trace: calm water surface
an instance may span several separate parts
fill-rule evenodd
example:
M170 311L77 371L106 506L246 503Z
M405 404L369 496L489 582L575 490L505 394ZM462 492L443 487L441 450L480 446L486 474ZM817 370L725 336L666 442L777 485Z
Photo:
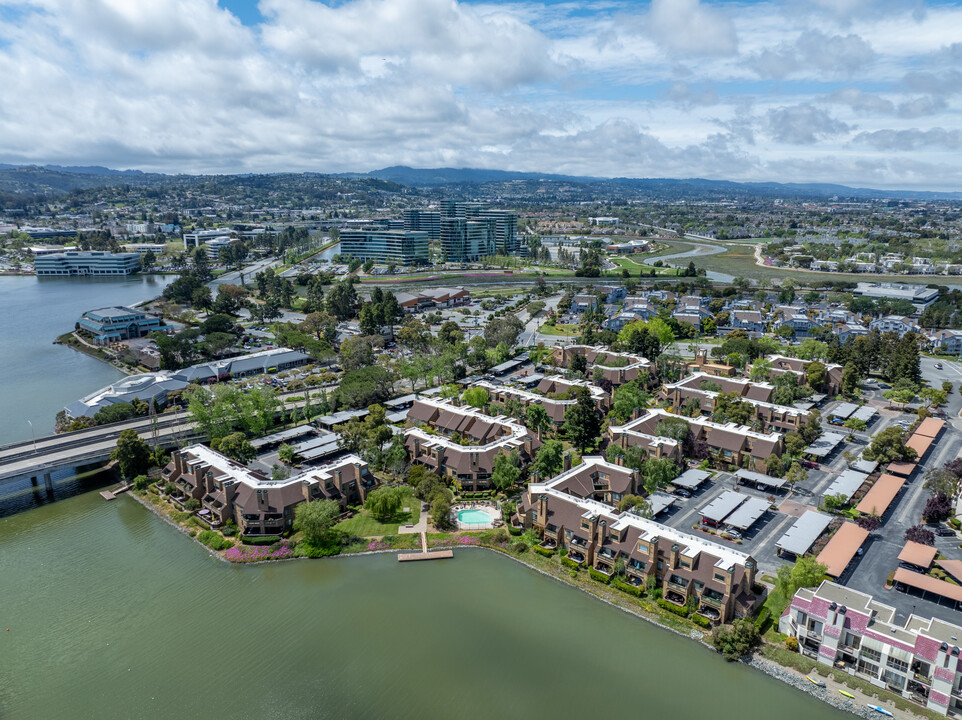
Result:
M584 718L603 717L765 720L808 720L846 717L813 699L745 667L731 664L687 640L655 628L493 553L458 549L455 560L400 565L393 555L291 562L269 566L231 566L218 562L128 497L109 503L89 493L0 520L0 719L116 718L397 719Z
M122 377L122 373L107 364L65 347L52 344L56 337L71 330L83 312L104 306L132 304L156 297L176 276L136 275L130 277L104 278L38 278L31 276L0 276L0 444L31 438L30 420L37 436L52 433L56 413L69 403Z

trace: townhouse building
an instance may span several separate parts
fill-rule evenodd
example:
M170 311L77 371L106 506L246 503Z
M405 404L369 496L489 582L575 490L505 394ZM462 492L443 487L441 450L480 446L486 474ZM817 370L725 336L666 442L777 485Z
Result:
M804 379L805 372L811 361L774 354L766 357L771 363L771 375L777 375L787 372L792 372L799 376L800 381ZM841 386L842 373L844 368L839 364L824 363L826 368L826 381L822 391L830 395L837 395Z
M929 341L933 349L944 353L953 354L962 354L962 331L946 329L942 329L930 333L928 336Z
M741 396L741 400L753 406L758 427L769 432L776 431L780 432L797 431L805 421L807 414L797 408L772 403L766 400L755 399L754 395L770 398L775 387L767 383L754 383L750 381L725 379L719 380L704 373L698 373L680 382L664 384L662 393L677 409L690 400L697 400L700 412L704 415L711 416L717 408L718 395L736 392ZM733 387L730 391L706 389L702 386L710 382L709 387L725 385Z
M895 608L877 601L872 596L826 580L817 589L805 588L798 590L779 622L779 631L798 639L799 652L825 665L839 669L881 688L885 688L934 711L951 717L962 713L962 668L959 643L962 627L936 618L925 618L910 614L904 624L897 623Z
M589 382L583 381L569 381L557 376L543 378L537 387L538 393L505 385L496 385L487 381L476 382L473 386L484 388L492 401L503 404L512 400L518 402L525 408L538 405L545 409L552 423L558 428L563 424L567 410L578 402L573 399L550 397L550 395L566 395L577 386L587 387L600 414L605 414L610 408L610 396L600 388ZM549 389L541 390L542 386Z
M840 325L835 329L835 333L839 339L839 342L844 344L853 340L857 337L868 335L869 329L860 323L852 322Z
M308 470L281 481L276 481L201 444L196 444L172 453L171 462L161 471L166 480L174 483L181 499L194 498L201 502L200 516L216 529L231 520L235 522L241 535L275 535L290 531L293 526L295 507L300 503L323 499L337 501L343 513L349 505L363 504L369 492L378 485L377 479L369 470L366 463L354 454L328 465Z
M417 397L408 412L405 443L413 463L422 465L441 476L457 481L464 490L475 491L489 489L496 456L517 450L523 462L531 461L541 444L540 440L522 424L506 416L491 417L471 407L462 407L446 401Z
M729 326L733 329L742 329L749 333L756 332L760 333L765 331L766 327L766 322L761 312L757 310L731 310L729 313Z
M612 482L616 472L598 458L586 458L583 465L564 472L548 483L530 483L518 508L518 519L526 528L534 528L543 538L543 547L565 549L570 560L610 576L616 573L623 563L625 581L636 586L661 588L663 598L682 607L692 602L702 615L723 622L751 613L758 599L753 592L757 564L753 557L629 512L620 513L609 504L578 495L579 491L593 490L596 483Z
M572 345L555 347L551 357L553 364L558 367L569 367L575 355L586 357L589 374L594 375L594 368L600 368L602 372L602 377L617 386L636 380L645 380L652 365L649 361L642 356L611 351L602 346Z
M869 328L873 330L877 330L881 333L895 332L900 339L906 334L910 332L920 333L921 329L915 321L905 316L890 315L870 321Z
M773 455L781 456L784 450L783 436L777 432L762 433L736 423L716 423L701 417L684 417L659 409L650 409L644 415L622 426L610 426L608 430L609 441L621 447L644 447L655 457L670 457L678 461L682 460L681 445L659 434L659 423L669 419L682 420L688 424L694 444L703 444L709 459L721 466L733 466L765 473L769 457Z

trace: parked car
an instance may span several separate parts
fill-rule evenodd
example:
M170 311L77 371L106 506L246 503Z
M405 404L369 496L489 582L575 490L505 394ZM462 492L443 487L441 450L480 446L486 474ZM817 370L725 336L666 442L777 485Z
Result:
M819 469L820 467L819 463L811 460L801 459L800 463L804 468L813 469Z
M933 524L925 526L929 529L937 536L942 537L948 537L955 536L956 532L952 529L942 524L937 525Z
M686 498L690 498L692 493L686 489L680 488L675 490L675 494L679 497Z
M729 530L728 529L727 534L733 538L738 539L742 539L742 537L741 533L735 530Z

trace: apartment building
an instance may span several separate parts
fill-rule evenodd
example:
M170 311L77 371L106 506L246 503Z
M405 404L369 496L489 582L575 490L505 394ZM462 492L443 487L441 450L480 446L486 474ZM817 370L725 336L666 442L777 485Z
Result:
M919 325L911 319L903 316L890 315L870 321L869 328L884 333L895 332L900 339L906 334L910 332L921 332Z
M517 401L525 408L538 405L544 408L553 424L558 428L563 424L567 410L577 402L573 399L564 399L552 398L548 394L566 394L578 386L587 387L600 413L606 413L610 407L610 396L600 388L586 381L569 381L557 376L543 378L539 383L537 393L513 387L495 384L485 381L476 382L474 386L484 388L492 401L503 404L511 400ZM542 390L542 386L551 389Z
M553 364L558 367L569 367L575 355L586 357L589 375L593 376L595 368L601 368L602 376L616 386L640 379L644 384L652 364L642 356L625 353L619 353L608 350L603 346L570 345L556 347L551 356Z
M505 416L491 417L471 407L462 407L446 401L417 397L408 412L405 442L413 463L422 465L441 476L451 478L459 482L464 490L473 491L489 489L496 456L517 450L525 462L532 460L541 441L521 423Z
M659 409L650 409L644 415L622 426L610 426L608 430L609 441L621 447L644 447L654 457L669 457L680 461L682 457L682 447L678 442L659 435L659 423L669 419L682 420L688 424L693 444L703 444L708 457L723 466L731 465L762 473L766 473L768 458L773 455L781 456L784 450L782 435L776 432L763 433L735 423L719 424L701 417L684 417Z
M775 375L792 372L799 376L800 381L804 379L805 372L811 361L774 354L767 357L771 364L771 374ZM843 367L839 364L824 363L826 367L826 383L821 390L830 395L836 395L840 391Z
M276 481L201 444L197 444L172 453L172 459L162 472L165 479L174 483L182 499L195 498L203 504L199 515L217 529L233 518L241 535L275 535L292 530L295 508L299 503L323 499L337 501L343 513L349 505L363 504L369 492L377 486L378 481L359 457L354 454L326 466L311 469L282 481Z
M757 563L751 556L683 532L630 512L620 513L611 505L577 494L595 492L595 485L627 487L627 481L618 476L625 471L596 458L588 457L582 465L566 471L547 483L530 483L518 507L518 519L524 527L533 528L543 537L543 547L566 549L568 559L607 575L613 575L623 562L626 582L645 588L651 583L660 588L665 599L680 606L693 602L701 614L722 622L750 613L758 600L753 591Z
M705 415L711 415L715 412L719 395L737 392L743 401L752 404L760 428L770 432L775 431L786 432L799 429L806 419L806 413L798 408L771 403L758 397L770 398L775 387L767 383L754 383L748 380L739 380L724 378L716 378L705 373L697 373L677 383L668 383L663 386L663 393L676 409L692 400L697 401L700 412ZM724 385L732 388L728 390L720 389ZM719 391L706 388L718 387Z
M829 581L824 581L817 589L805 588L798 590L779 622L779 631L798 638L800 652L822 664L835 667L882 688L886 688L932 710L950 716L962 714L962 669L959 643L962 627L934 618L924 618L911 614L902 626L896 622L896 609L877 601L871 596Z

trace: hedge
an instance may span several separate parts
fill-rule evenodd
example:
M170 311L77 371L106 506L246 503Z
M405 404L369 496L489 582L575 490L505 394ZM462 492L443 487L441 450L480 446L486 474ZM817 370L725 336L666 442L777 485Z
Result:
M259 546L264 545L271 545L280 541L282 537L275 535L266 535L262 536L242 536L241 539L242 544Z
M206 546L216 551L228 549L234 546L234 541L223 538L219 533L210 530L205 530L198 534L197 539Z
M519 536L523 534L523 528L517 528L512 526L508 526L508 532L513 536Z
M535 546L534 549L536 553L545 557L551 557L555 555L555 551L551 549L546 548L539 546Z
M579 569L580 564L566 557L561 558L561 563L564 567L575 570Z
M957 518L951 518L946 522L951 526L957 530L962 529L962 522Z
M611 580L609 576L593 568L589 568L589 577L594 580L601 583L605 584L609 584Z
M618 579L614 579L611 583L612 587L635 597L641 598L645 596L645 593L643 589L622 581Z
M688 618L690 613L688 606L680 607L664 599L659 597L657 601L658 606L675 614L683 617Z
M704 628L708 628L712 625L710 619L702 615L696 613L689 618L696 624Z

